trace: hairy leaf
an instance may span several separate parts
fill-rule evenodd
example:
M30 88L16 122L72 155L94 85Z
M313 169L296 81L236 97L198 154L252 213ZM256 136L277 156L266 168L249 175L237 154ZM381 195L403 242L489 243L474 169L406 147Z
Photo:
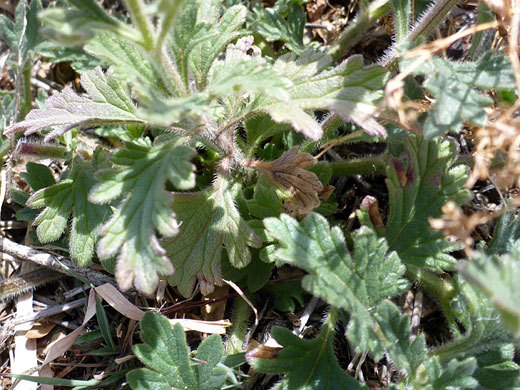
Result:
M228 178L221 175L210 189L199 193L178 193L174 195L173 209L182 223L179 234L173 238L165 240L164 245L175 269L175 273L168 279L171 284L178 287L180 293L188 298L191 294L197 278L201 283L201 291L206 294L213 291L213 284L222 285L220 265L221 251L225 247L231 264L235 267L240 268L244 267L251 261L251 254L247 246L260 247L261 241L241 217L234 203L234 198L239 189L238 185L230 182Z
M0 15L0 34L5 41L18 58L16 66L20 65L21 70L27 65L32 65L27 62L31 61L31 53L35 48L43 39L39 30L42 23L38 20L37 15L42 9L42 4L40 0L31 1L30 4L25 0L21 0L18 4L15 11L15 22L11 21L5 14Z
M462 275L472 283L485 294L497 309L501 316L503 321L516 337L520 337L520 309L517 302L520 298L520 288L518 283L520 276L520 241L516 241L513 245L510 252L499 257L493 256L489 258L483 254L478 255L478 261L476 259L460 269Z
M98 172L98 178L101 182L94 187L90 193L89 198L93 203L106 203L113 199L124 197L114 215L103 227L100 233L102 237L98 245L98 253L101 258L107 258L120 252L116 272L116 278L121 288L128 289L134 283L136 288L144 293L151 294L157 286L159 275L170 275L173 271L173 266L160 245L154 228L163 236L170 237L178 233L178 226L175 214L171 209L172 198L165 190L165 181L170 180L178 189L191 189L195 184L194 167L189 161L193 154L193 149L183 146L179 146L170 140L153 146L150 142L126 143L126 149L120 149L113 153L110 159L114 164L124 167L118 170L103 170Z
M511 89L515 84L514 74L511 65L506 57L502 55L493 56L490 51L477 61L473 62L452 62L441 57L434 57L416 69L415 73L426 75L424 87L433 94L436 100L424 125L423 135L428 138L441 135L447 131L460 131L464 120L468 120L481 127L486 126L487 116L483 108L492 104L492 99L478 92L475 88L484 89ZM407 61L402 66L406 67Z
M278 350L271 350L261 347L246 354L248 361L256 371L266 373L287 373L284 379L273 389L280 390L310 389L315 390L366 389L360 383L343 371L337 362L333 351L334 330L336 315L330 315L319 336L311 340L301 339L285 328L277 327L273 328L272 334L275 340L285 348Z
M330 228L325 218L312 212L300 224L294 219L284 214L279 218L268 218L263 221L269 235L278 240L282 247L276 251L276 257L284 262L304 269L310 274L305 276L302 283L304 288L313 294L323 298L332 305L348 310L351 314L351 318L347 333L350 339L358 350L370 349L376 359L382 358L384 348L374 332L375 323L371 313L384 299L402 293L409 285L401 276L405 270L396 253L387 254L387 245L384 239L378 239L373 231L365 227L360 229L354 239L355 245L355 255L352 259L346 248L344 236L338 227Z
M300 54L305 50L305 46L303 42L304 29L306 18L302 5L293 2L288 6L287 15L287 20L282 16L278 7L268 8L260 8L257 12L255 24L253 26L261 36L270 42L279 41L283 41L289 50L296 54Z
M345 120L351 120L360 126L370 135L386 136L386 130L373 119L378 101L383 97L382 90L387 78L387 73L385 69L376 65L364 67L362 56L352 56L331 70L325 71L328 66L332 64L332 58L326 54L308 49L298 58L293 54L287 54L278 58L274 66L275 70L281 75L291 80L295 86L290 89L290 102L274 103L261 105L259 109L269 113L276 122L286 122L291 124L295 130L316 141L322 136L323 132L318 122L304 110L317 109L323 109L338 113Z
M499 255L511 253L514 245L520 238L520 218L512 212L508 212L500 217L493 233L493 237L491 241L488 245L487 252L488 255L495 254Z
M85 46L85 51L90 54L103 60L113 66L112 71L113 76L118 78L121 81L132 81L137 82L137 87L142 89L142 83L152 86L156 91L163 95L168 95L168 91L161 78L153 66L149 57L144 54L142 50L136 43L110 32L103 31L98 33L95 38L89 41Z
M197 17L198 22L211 24L215 33L212 37L206 40L192 49L189 58L190 69L193 74L197 86L199 90L203 90L207 83L208 74L212 65L219 54L223 51L227 44L239 35L239 30L245 20L247 9L241 5L234 6L227 9L219 20L220 0L214 0L208 1L206 0L201 2L205 6L200 8Z
M454 258L446 253L454 249L453 244L449 243L440 232L431 229L428 222L428 218L437 217L441 214L441 207L449 200L453 200L460 204L466 201L469 197L468 191L463 189L467 173L463 165L452 167L457 155L456 146L448 141L426 140L421 138L409 137L404 141L405 149L397 159L391 158L387 171L387 184L390 200L390 213L385 228L377 232L387 239L390 250L396 251L404 263L428 268L435 271L440 271L453 268L456 262Z
M45 9L40 15L41 20L43 21L45 34L52 37L56 41L65 46L72 47L85 43L95 35L99 31L108 31L116 33L138 42L142 41L141 34L107 13L95 0L69 0L69 3L75 8L67 9L58 7Z
M45 102L45 109L36 109L31 111L24 120L7 128L6 133L24 130L26 135L32 134L39 130L52 126L60 126L44 138L48 140L75 127L87 125L116 124L120 123L125 124L131 122L143 122L135 116L135 107L121 85L109 73L105 75L99 66L95 70L85 73L81 78L81 84L87 93L87 97L79 96L69 87L65 87L63 91L52 96Z
M145 314L141 322L141 336L145 344L134 345L133 351L137 356L148 368L142 368L131 371L127 375L127 379L133 389L146 390L169 390L173 389L194 390L204 390L221 389L226 380L226 368L217 366L224 356L224 348L219 335L211 335L201 343L195 355L195 363L191 361L182 326L177 323L173 328L168 319L161 315L149 312Z
M87 54L81 47L66 48L52 41L46 41L38 45L37 50L40 55L53 64L66 62L70 62L71 67L80 74L93 70L98 66L105 68L109 65L104 61Z
M71 258L80 266L87 266L91 261L101 225L107 220L111 213L110 208L105 205L99 205L93 204L87 200L88 191L94 186L93 168L91 164L76 157L67 178L59 183L40 189L28 199L27 206L34 208L46 207L33 222L37 227L36 231L40 242L45 243L57 240L61 236L67 225L71 212L72 216L71 234L69 243Z

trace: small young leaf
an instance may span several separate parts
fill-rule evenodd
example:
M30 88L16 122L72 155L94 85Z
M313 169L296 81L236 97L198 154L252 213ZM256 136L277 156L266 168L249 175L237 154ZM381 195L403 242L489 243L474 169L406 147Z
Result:
M194 152L191 148L176 145L170 141L152 146L150 142L126 143L126 149L120 149L113 153L110 159L114 164L124 167L120 170L103 170L98 172L98 178L101 182L90 191L89 200L95 203L104 203L117 198L124 197L113 216L103 227L100 233L102 237L98 245L98 253L101 258L108 258L120 252L116 273L116 278L121 288L128 289L135 283L135 288L150 295L157 286L159 275L170 275L173 271L173 267L159 243L154 228L163 236L170 237L178 233L178 226L175 214L171 209L171 198L164 188L165 182L168 178L178 189L188 189L193 187L195 183L194 167L189 161Z
M211 335L201 343L195 355L196 364L190 362L188 349L185 338L184 332L181 325L177 324L173 327L164 316L150 312L145 314L141 322L141 337L146 344L135 345L133 349L138 358L148 367L134 370L127 374L127 379L133 389L140 390L169 390L174 389L197 390L204 390L221 389L226 380L226 369L222 367L217 367L224 355L224 348L218 335Z
M189 297L192 292L196 278L200 279L202 292L206 294L212 291L214 284L222 285L220 265L222 247L226 248L230 262L234 267L241 268L246 266L251 260L251 253L247 246L260 247L262 243L241 217L234 203L234 197L239 189L238 185L232 183L225 177L220 175L211 189L197 193L178 193L174 195L173 209L182 223L179 234L173 238L165 240L164 245L175 269L175 273L168 279L171 284L178 287L179 292L184 296Z
M143 121L135 116L135 108L131 100L126 94L123 87L109 73L105 75L99 66L95 70L88 72L81 76L81 85L86 90L88 97L79 96L68 86L61 92L52 96L46 101L45 109L33 109L24 120L7 128L6 133L24 130L26 135L32 134L39 130L52 126L60 126L46 136L46 141L77 126L109 124L124 124Z
M344 235L338 227L330 228L325 218L312 212L300 224L294 219L284 214L279 218L268 218L264 221L268 234L279 241L282 247L276 251L276 257L284 262L303 268L309 273L302 281L303 287L311 293L327 300L331 305L348 310L352 314L347 333L350 339L358 350L370 349L376 359L381 359L384 349L374 332L375 323L371 313L384 299L401 293L406 290L408 284L401 276L405 270L396 253L387 254L387 245L384 239L378 239L373 231L364 227L359 230L355 238L355 255L353 260L346 249Z
M285 348L267 352L271 355L264 358L261 347L246 354L247 359L256 371L266 373L277 373L286 372L287 374L280 384L273 389L280 390L310 389L315 390L342 390L346 389L353 390L364 389L366 388L342 370L336 360L333 347L335 319L336 315L331 314L318 337L312 340L301 339L285 328L277 327L273 328L272 334L275 340Z
M303 295L305 292L301 286L301 282L296 280L297 281L290 281L282 283L268 284L264 289L274 295L274 304L277 309L284 312L294 312L296 309L295 301L301 306L304 306L304 302Z

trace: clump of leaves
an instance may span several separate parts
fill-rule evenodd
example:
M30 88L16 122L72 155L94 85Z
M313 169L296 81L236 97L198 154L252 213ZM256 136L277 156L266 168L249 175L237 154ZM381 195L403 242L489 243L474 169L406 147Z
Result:
M48 99L44 107L30 112L24 120L9 127L7 133L24 130L27 135L53 127L44 137L48 141L77 127L111 125L118 125L122 136L131 126L142 125L163 136L139 135L111 154L109 167L81 171L88 183L99 182L93 188L83 186L83 192L75 191L75 203L88 211L107 204L115 211L107 222L101 217L92 222L92 235L83 249L71 243L73 258L86 266L92 257L92 243L100 236L96 252L102 259L118 255L116 274L120 287L127 289L133 285L147 295L154 291L160 277L166 277L186 295L190 294L196 277L202 284L204 292L210 292L214 284L221 284L219 255L225 246L232 265L244 268L250 261L247 246L259 247L260 241L246 226L235 203L241 195L236 183L250 173L246 170L253 165L244 155L254 156L255 146L275 133L259 133L239 143L237 130L251 117L268 114L275 122L286 123L313 140L321 138L322 128L309 109L329 110L358 123L370 133L384 136L386 130L371 117L382 94L387 71L377 65L365 67L360 56L351 57L334 68L328 54L306 50L299 56L287 54L270 64L254 46L252 37L242 37L233 43L246 16L246 8L237 4L220 15L221 4L218 0L206 1L164 2L156 10L157 25L152 24L151 17L131 2L126 5L136 25L127 25L105 13L93 0L72 1L73 9L56 8L42 12L42 17L51 35L65 43L79 37L86 43L85 51L111 65L106 73L99 67L82 75L80 82L86 93L80 96L69 87ZM72 176L80 163L72 150L68 169L54 190L44 189L27 204L32 207L47 207L37 220L40 232L58 216L62 222L45 241L54 240L60 235L72 207L72 199L56 189L72 185ZM214 167L218 178L214 184L197 195L176 192L194 189L193 146L199 143L227 157ZM306 202L303 215L319 205L316 191L321 190L321 184L312 173L305 171L307 164L300 169L315 182L313 194L308 195L292 181L287 196L295 208L300 207L302 193L312 197L312 203ZM73 226L77 226L80 208L74 205ZM60 25L50 22L51 16L58 16L65 21ZM190 242L194 247L188 249L186 237L199 238ZM176 237L164 244L160 243L161 237ZM300 156L294 148L288 155ZM194 206L198 207L195 214L189 209ZM90 12L81 12L88 5Z

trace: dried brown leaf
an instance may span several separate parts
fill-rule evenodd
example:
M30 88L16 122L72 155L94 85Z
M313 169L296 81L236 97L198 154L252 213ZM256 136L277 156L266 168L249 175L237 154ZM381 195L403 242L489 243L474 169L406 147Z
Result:
M322 191L323 187L317 176L312 172L306 170L316 163L313 156L307 153L298 153L298 147L294 147L287 152L278 159L270 162L256 161L250 161L248 166L261 170L268 177L270 181L288 192L291 199L284 202L284 207L289 213L293 213L302 216L307 214L320 205L320 200L319 195Z

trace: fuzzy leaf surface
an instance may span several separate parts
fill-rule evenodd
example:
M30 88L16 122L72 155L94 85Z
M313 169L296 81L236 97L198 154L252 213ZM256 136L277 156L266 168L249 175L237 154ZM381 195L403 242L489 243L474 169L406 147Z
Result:
M286 372L287 376L272 390L334 390L347 389L352 390L367 389L347 373L337 363L333 348L334 332L334 324L329 318L319 336L311 340L301 339L287 329L279 327L273 328L272 335L277 342L284 347L281 351L274 352L274 356L267 358L262 358L255 350L247 354L248 361L256 371L266 373L277 373Z
M204 7L200 7L197 15L197 21L201 23L207 23L213 26L214 35L192 49L189 58L190 69L193 74L197 86L199 90L204 89L207 83L208 74L212 65L219 54L223 51L227 44L239 35L239 30L245 20L247 10L244 6L238 5L228 8L219 20L220 8L220 0L202 1Z
M127 375L127 379L133 389L146 390L170 390L174 389L191 390L209 390L222 388L226 380L226 369L222 367L217 367L224 355L224 348L219 335L211 335L201 343L195 355L197 363L190 362L189 351L186 344L185 335L181 325L177 324L173 327L166 317L155 313L146 313L141 321L141 337L145 343L134 346L133 350L137 357L149 368L142 368L131 371Z
M264 221L268 234L280 242L281 246L274 255L281 261L305 269L309 274L301 281L304 289L324 299L333 306L342 308L352 313L347 332L349 338L358 350L370 349L376 359L380 359L385 349L374 332L375 322L371 313L384 299L402 293L409 284L401 277L405 270L396 253L387 254L387 245L384 239L378 239L375 233L370 229L362 227L354 238L355 246L355 254L353 259L347 250L343 234L338 227L330 228L326 219L318 214L311 213L300 223L285 214L277 218L268 218Z
M191 148L176 145L171 141L153 145L147 140L139 143L126 142L126 149L120 149L113 153L110 159L114 164L122 167L122 169L102 170L97 173L97 177L100 182L91 190L89 198L92 202L102 204L117 198L123 198L113 216L103 227L100 233L102 237L98 245L98 253L101 258L107 258L120 253L116 270L116 278L121 288L128 289L134 283L137 289L148 294L152 293L157 286L159 275L168 275L173 272L173 268L158 240L155 229L163 236L170 237L178 233L178 226L175 214L171 209L172 197L165 190L165 181L169 180L179 189L191 189L195 184L194 166L189 161L194 152Z
M132 39L137 42L142 42L142 35L128 26L124 23L108 14L95 0L69 0L69 3L74 7L69 9L59 7L49 8L45 9L39 16L43 22L45 33L64 46L73 47L85 43L95 35L98 31L110 31Z
M461 268L461 272L464 277L472 283L489 298L500 314L504 323L513 333L515 337L520 337L520 310L518 303L520 296L520 289L518 282L520 275L520 241L516 241L513 245L510 252L499 257L493 256L489 258L480 253L479 261L469 262L466 267Z
M321 53L308 49L298 58L293 54L287 54L278 58L274 65L274 69L282 76L286 77L293 82L294 86L290 90L290 102L273 102L263 105L259 108L269 114L277 122L291 123L295 130L314 140L318 140L323 135L323 131L317 120L305 111L323 109L338 113L344 120L352 120L370 134L385 137L387 131L372 118L377 105L383 94L383 88L387 78L387 71L383 68L376 65L365 67L361 56L351 56L331 70L324 71L333 62L331 57L325 53Z
M412 342L410 338L411 334L410 317L401 314L396 306L391 301L384 301L379 307L375 317L379 327L380 338L383 342L388 353L392 360L399 368L407 373L407 377L411 379L415 378L417 369L428 358L428 351L426 347L425 337L422 333Z
M219 176L211 189L197 193L178 193L174 195L173 209L182 224L178 235L170 239L165 240L164 245L175 269L175 273L168 279L171 285L178 286L179 292L186 297L190 297L197 277L201 282L202 291L212 292L214 284L222 285L221 268L221 252L225 246L228 255L229 261L234 267L242 268L249 264L252 256L248 247L261 247L261 241L241 217L234 203L234 198L240 186L231 182L223 176Z
M478 92L476 88L490 90L511 89L515 82L513 71L507 57L500 55L494 56L489 52L475 62L452 62L439 57L434 57L418 68L415 72L427 76L423 86L434 95L436 100L424 125L424 137L431 138L441 135L448 131L460 131L464 121L468 120L481 127L486 125L487 117L483 108L492 104L492 99ZM406 67L406 62L402 65Z
M85 51L90 54L105 61L109 64L113 66L113 75L122 81L139 81L137 84L144 83L151 86L157 91L164 95L168 95L168 91L154 67L149 58L144 55L140 47L135 43L116 34L105 31L97 33L95 38L89 41L85 46Z
M57 184L40 189L28 199L27 206L34 208L45 208L33 222L37 227L36 232L40 242L45 243L55 241L61 236L65 229L71 213L72 217L71 232L69 244L71 257L79 266L85 266L89 264L92 258L99 231L103 223L107 220L111 213L110 208L105 205L96 205L87 200L88 191L94 186L94 176L93 169L90 163L82 161L79 157L73 161L73 166L66 179Z
M287 19L283 18L280 11L277 6L270 8L261 8L257 13L257 20L254 26L260 35L270 42L279 41L283 41L291 52L298 54L302 53L306 49L303 41L306 16L301 4L294 3L289 4L287 12Z
M41 24L37 17L38 12L42 11L42 5L41 0L31 1L29 5L26 0L19 2L15 10L15 20L14 22L4 14L0 15L0 34L4 40L18 57L18 61L23 69L31 56L30 54L43 39L39 31Z
M70 87L66 87L60 92L50 97L45 104L45 109L35 109L29 112L24 120L7 128L6 133L24 130L26 135L32 134L39 130L52 126L58 126L58 130L54 130L44 138L48 140L77 126L109 124L125 124L131 122L143 122L135 116L135 107L120 83L116 80L109 73L105 75L99 67L81 76L81 84L88 96L81 96L75 93Z
M390 249L398 253L403 263L425 267L434 271L440 271L453 268L457 260L445 253L453 249L453 245L446 240L441 232L431 230L427 219L441 216L441 207L450 199L460 204L469 198L469 192L463 188L467 174L466 169L461 165L452 167L457 155L456 146L448 141L432 140L426 140L421 138L409 137L404 141L405 149L397 159L392 159L387 170L387 184L390 199L390 211L386 227L378 233L385 237Z

